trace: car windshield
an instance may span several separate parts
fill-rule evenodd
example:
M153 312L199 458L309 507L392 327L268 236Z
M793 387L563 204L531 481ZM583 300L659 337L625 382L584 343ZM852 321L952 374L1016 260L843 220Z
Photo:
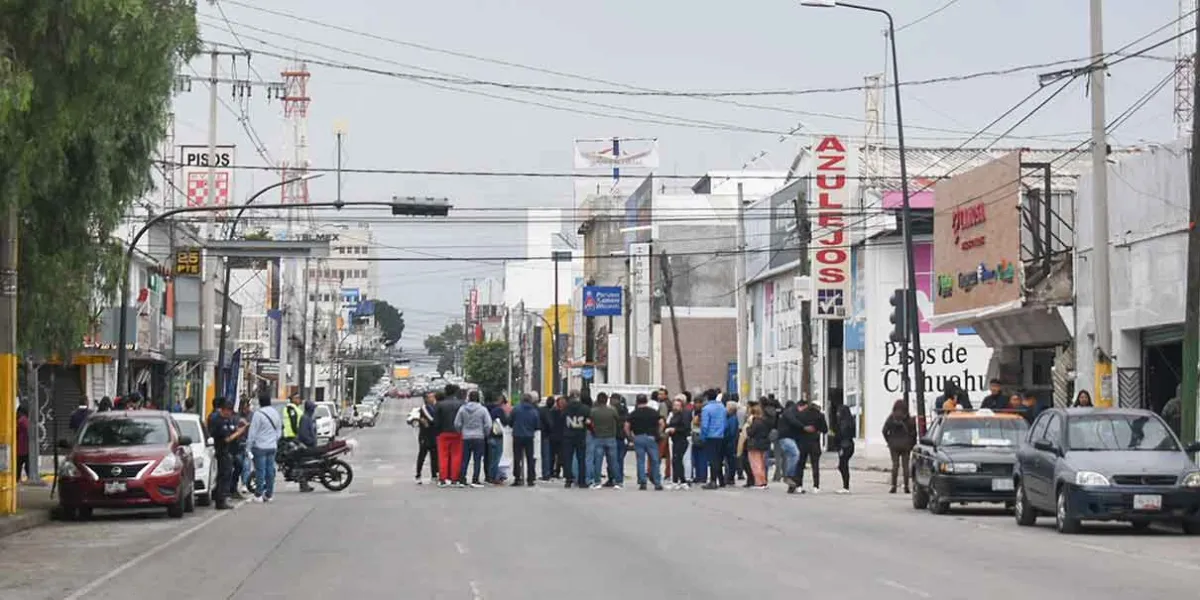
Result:
M183 419L185 420L176 420L181 435L189 437L193 443L203 443L206 437L203 433L199 421Z
M945 420L942 425L942 432L939 444L943 446L986 447L1016 447L1028 427L1023 419L978 418L955 418Z
M166 420L161 417L119 417L115 418L89 419L80 434L77 446L84 447L132 446L143 445L157 445L169 443L170 438Z
M1069 449L1075 451L1180 451L1179 446L1174 437L1161 420L1149 415L1119 414L1107 414L1101 413L1070 418L1068 429Z
M318 405L315 410L315 418L326 418L331 417L331 412L328 406L322 405Z

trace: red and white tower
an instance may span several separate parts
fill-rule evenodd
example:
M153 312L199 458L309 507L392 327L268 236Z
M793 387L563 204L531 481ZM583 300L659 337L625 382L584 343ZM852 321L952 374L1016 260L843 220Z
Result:
M284 151L280 163L282 178L286 180L305 175L310 165L307 138L307 122L309 105L311 101L307 88L311 74L307 69L305 64L301 62L294 67L281 72L284 85L283 107L286 126ZM281 203L290 204L307 204L309 200L308 183L305 179L281 187ZM289 211L290 215L284 216L290 221L298 217L310 220L308 214L295 214L297 211Z

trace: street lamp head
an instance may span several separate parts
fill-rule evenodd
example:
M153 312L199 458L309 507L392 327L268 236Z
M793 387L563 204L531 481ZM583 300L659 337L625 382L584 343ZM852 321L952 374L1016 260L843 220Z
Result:
M830 8L837 7L838 3L837 0L800 0L801 6Z
M321 177L325 175L323 172L313 173L310 172L305 174L298 179L301 181L306 181L314 179Z

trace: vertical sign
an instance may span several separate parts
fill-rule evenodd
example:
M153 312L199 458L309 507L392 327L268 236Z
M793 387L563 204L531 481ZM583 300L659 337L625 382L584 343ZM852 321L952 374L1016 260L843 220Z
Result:
M631 245L633 280L633 290L632 288L634 319L636 323L635 336L635 352L636 356L649 359L651 350L651 295L650 290L651 282L650 243L637 243Z
M215 189L213 197L215 205L228 205L233 192L233 175L232 166L236 164L235 145L220 145L216 147L215 160L210 161L207 145L179 145L182 186L186 193L186 205L190 207L204 206L208 204L208 168L211 161L214 167L214 183Z
M847 315L850 280L850 241L845 217L850 198L847 150L838 136L822 136L811 151L814 157L815 215L811 251L811 262L814 275L816 303L813 317L820 319L844 319Z
M479 327L478 308L478 288L471 288L469 298L468 321L468 331L470 331L471 338L473 342L477 343L481 341L481 328Z

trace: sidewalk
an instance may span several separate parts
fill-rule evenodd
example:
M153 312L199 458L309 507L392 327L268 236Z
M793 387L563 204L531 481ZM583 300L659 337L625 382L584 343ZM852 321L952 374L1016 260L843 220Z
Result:
M21 484L18 490L18 514L0 517L0 538L28 529L40 526L50 521L54 510L57 506L57 499L50 496L50 483L40 486Z

